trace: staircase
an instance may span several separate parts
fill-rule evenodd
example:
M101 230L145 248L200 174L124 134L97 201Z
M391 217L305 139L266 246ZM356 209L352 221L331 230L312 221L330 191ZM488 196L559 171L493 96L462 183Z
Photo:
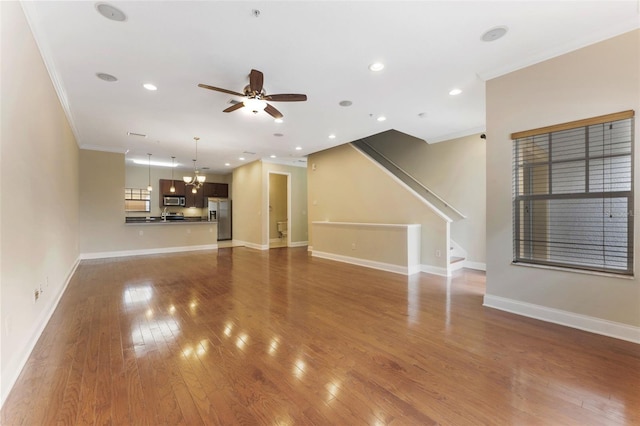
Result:
M421 199L437 214L450 224L454 223L466 218L466 216L456 209L393 161L382 153L375 149L365 138L350 143L356 148L388 171L405 184L408 189ZM446 268L446 275L450 276L453 271L460 269L464 267L467 254L465 250L449 238L447 244L450 248L448 255L449 263Z
M466 216L450 205L444 200L420 182L383 154L367 143L366 139L359 139L351 144L370 157L394 175L435 209L442 213L447 218L449 222L454 222L466 218Z

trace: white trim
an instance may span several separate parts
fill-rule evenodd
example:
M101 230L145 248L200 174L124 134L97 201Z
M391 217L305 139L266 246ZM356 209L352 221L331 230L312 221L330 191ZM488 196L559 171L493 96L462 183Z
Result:
M477 134L482 133L486 131L486 126L480 126L452 133L437 136L426 141L430 145L461 138Z
M459 261L451 263L451 260L449 264L450 265L448 269L451 272L457 271L464 268L465 266L465 261L461 260L462 261Z
M57 67L50 47L46 40L48 40L38 23L42 21L39 16L34 2L26 2L22 1L20 3L28 24L33 35L34 40L42 57L43 61L62 107L77 144L79 148L82 140L80 134L73 118L69 104L66 89L62 79L57 71L60 67Z
M465 268L483 271L487 272L486 271L486 263L480 262L469 261L465 260L466 261L460 262L464 264L463 268L464 267Z
M487 81L545 61L602 41L609 39L633 30L637 29L637 16L633 17L630 16L628 20L609 25L605 28L599 30L581 38L571 40L559 46L555 46L532 55L528 55L524 59L476 73L481 80Z
M450 270L449 272L447 268L444 268L431 265L426 265L422 264L421 266L420 264L420 271L426 273L440 276L447 277L451 276Z
M309 252L313 252L313 246L309 245L307 245L307 251Z
M380 262L335 254L325 252L313 251L311 256L335 261L381 270L406 275L410 275L410 270L407 266L396 265Z
M298 241L296 242L291 242L289 245L289 247L301 247L308 246L308 241Z
M37 343L67 288L80 262L80 257L78 257L67 274L64 285L48 308L43 310L36 322L37 327L35 332L28 341L23 352L16 358L12 358L11 361L16 360L16 362L11 362L2 372L2 380L0 390L0 407L2 407L6 399L16 382Z
M640 344L640 327L633 326L567 311L547 307L543 306L487 294L484 297L483 307L484 306L540 320L565 326L636 343Z
M297 157L289 159L282 159L278 158L274 159L266 157L261 159L262 162L267 163L282 165L303 168L307 168L307 162L306 158L302 157Z
M213 250L218 249L218 244L209 244L207 245L200 245L176 247L157 248L151 249L129 250L105 252L83 253L79 256L82 260L89 259L95 259L119 257L132 256L147 255L180 252L184 252L204 250Z
M260 250L267 250L270 248L268 243L265 245L247 242L238 240L234 240L234 246L242 246L253 249Z

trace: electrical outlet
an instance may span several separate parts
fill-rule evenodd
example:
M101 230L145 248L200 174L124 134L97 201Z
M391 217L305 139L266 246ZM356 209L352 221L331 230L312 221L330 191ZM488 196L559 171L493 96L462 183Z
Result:
M140 230L139 232L139 236L143 236L144 233L143 230Z
M356 250L356 243L352 243L351 248L352 250Z
M440 250L436 250L435 252L435 256L437 257L441 257L441 252Z
M39 299L40 295L40 291L36 289L34 293L34 303Z

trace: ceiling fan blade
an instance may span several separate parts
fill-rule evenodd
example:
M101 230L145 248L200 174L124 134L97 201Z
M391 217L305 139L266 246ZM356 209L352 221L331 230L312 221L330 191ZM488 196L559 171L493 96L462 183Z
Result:
M252 69L249 78L250 76L250 90L255 93L258 94L262 93L263 87L263 73L257 70L253 69Z
M274 107L269 104L268 103L264 110L266 112L270 115L275 119L283 118L283 115Z
M263 97L263 99L271 101L287 102L300 101L307 101L307 96L303 94L274 94L272 95L268 95Z
M229 107L222 111L227 113L230 112L237 110L245 106L243 102L239 102Z
M208 85L202 84L198 84L198 88L199 87L211 90L225 93L242 97L246 96L244 94L229 90L216 87Z

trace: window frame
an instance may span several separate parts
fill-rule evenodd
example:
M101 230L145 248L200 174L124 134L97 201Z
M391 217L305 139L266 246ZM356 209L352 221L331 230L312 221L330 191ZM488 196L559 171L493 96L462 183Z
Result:
M635 173L634 160L635 145L634 110L629 110L616 113L511 134L513 145L512 171L513 257L513 264L538 265L561 268L568 270L589 271L629 276L634 274L634 177ZM607 267L604 254L601 266L595 260L589 264L587 257L580 257L585 262L573 263L567 260L567 254L573 254L567 247L555 259L551 259L550 253L555 244L567 244L563 241L554 241L549 237L552 226L539 217L531 217L534 211L533 204L536 200L549 201L544 205L548 212L554 200L574 200L578 203L589 199L594 200L622 200L626 199L626 253L626 268ZM630 153L611 153L591 156L592 146L588 137L591 126L619 122L628 119L630 128ZM604 179L602 184L603 188L600 192L590 191L589 187L592 176L589 171L591 161L601 160L605 164L607 160L629 157L628 171L630 175L629 190L606 190ZM579 192L570 189L564 192L554 193L553 179L555 165L584 162L583 171L585 182L584 190ZM565 131L574 131L584 129L585 148L584 155L554 160L553 155L553 135ZM520 151L521 143L535 144L535 137L546 138L547 147L546 160L529 163L521 162ZM536 193L532 186L533 177L526 175L535 167L547 168L541 172L548 174L546 192ZM545 223L541 233L547 232L545 240L535 241L533 228L534 224ZM535 245L546 253L547 261L534 253ZM603 233L601 237L604 248L607 236ZM520 192L521 184L523 189L529 184L529 190ZM594 227L592 235L585 231L585 235L597 236ZM580 180L571 180L571 184L575 185ZM587 245L577 247L584 250ZM547 220L554 216L548 215ZM564 261L557 259L564 257ZM604 228L605 219L602 219ZM608 181L609 186L613 181Z
M151 210L151 195L150 191L145 188L124 188L125 213L149 213ZM145 202L145 210L137 209L133 209L127 208L128 201L137 202Z

